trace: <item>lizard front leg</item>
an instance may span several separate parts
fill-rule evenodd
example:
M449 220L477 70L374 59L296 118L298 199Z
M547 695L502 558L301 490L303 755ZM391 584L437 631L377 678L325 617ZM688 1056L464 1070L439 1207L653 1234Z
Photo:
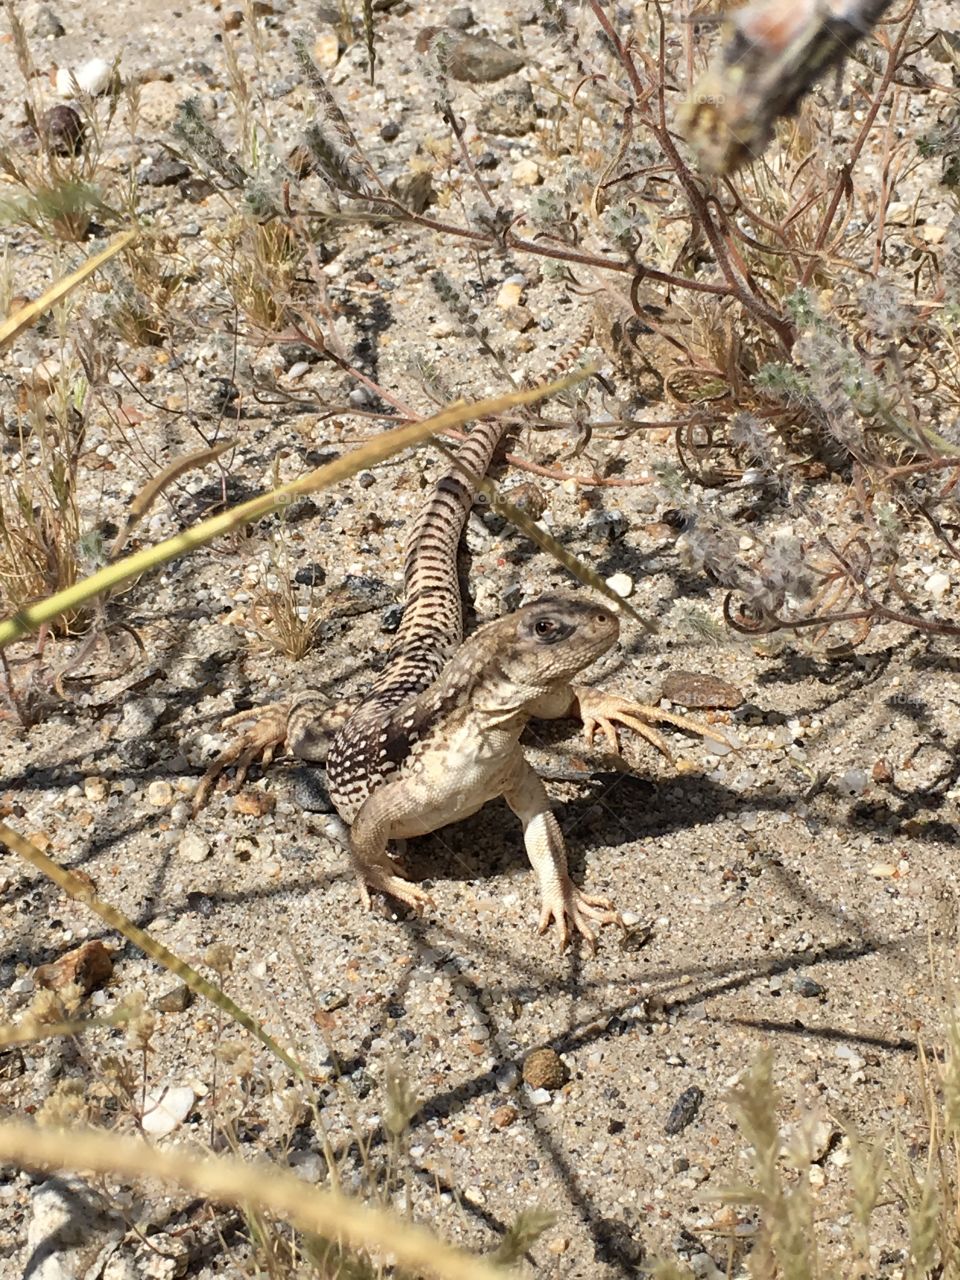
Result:
M317 694L310 692L288 702L272 703L230 716L222 722L222 729L240 729L239 733L203 774L193 801L194 816L203 807L217 779L226 768L236 764L235 786L240 787L245 780L250 766L259 759L265 767L269 765L277 752L287 746L297 758L310 762L321 763L325 760L330 740L354 709L352 703L341 703L331 706Z
M617 725L629 728L647 740L672 763L673 756L667 743L651 722L669 723L705 738L710 738L729 747L729 742L721 732L695 719L664 710L656 706L638 703L614 693L610 693L588 686L572 685L563 687L540 698L530 709L533 716L540 719L581 718L587 743L592 746L597 730L602 732L612 753L620 755Z
M509 786L503 793L504 799L523 824L525 849L540 886L542 905L539 928L542 935L554 922L559 930L561 950L565 949L570 939L570 926L586 939L591 951L596 951L597 939L591 923L623 925L620 916L605 899L584 894L574 885L569 876L563 836L542 781L519 752Z

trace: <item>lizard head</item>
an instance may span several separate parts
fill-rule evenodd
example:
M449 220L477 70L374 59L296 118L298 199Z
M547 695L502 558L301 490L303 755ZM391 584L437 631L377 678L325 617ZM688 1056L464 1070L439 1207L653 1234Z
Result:
M586 667L615 644L619 634L619 621L612 611L599 604L568 595L544 595L513 614L516 641L511 653L509 674L520 682L535 685L547 685L567 680Z

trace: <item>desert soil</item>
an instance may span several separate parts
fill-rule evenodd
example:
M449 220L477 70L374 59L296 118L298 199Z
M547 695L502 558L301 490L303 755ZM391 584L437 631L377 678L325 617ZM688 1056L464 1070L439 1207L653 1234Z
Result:
M855 653L833 657L799 640L766 649L734 636L696 643L667 628L652 639L625 621L621 645L590 679L653 704L677 670L722 677L743 695L737 709L706 714L735 733L741 749L724 753L666 727L676 767L642 743L625 742L625 766L584 745L571 726L532 725L527 747L555 797L577 881L632 914L632 936L605 930L596 956L536 935L537 900L515 820L502 803L410 847L410 872L428 883L437 906L418 919L382 904L364 913L346 857L303 801L310 782L283 759L253 774L240 798L221 789L195 820L189 803L199 775L223 742L223 716L311 685L338 697L362 690L385 653L400 586L404 531L442 463L428 450L394 460L238 537L206 548L131 586L109 609L142 643L118 628L46 697L35 724L0 723L0 803L6 819L179 955L200 966L213 943L233 949L224 988L309 1065L345 1189L370 1193L370 1166L391 1165L399 1204L467 1248L489 1251L523 1208L548 1207L557 1218L531 1250L531 1273L560 1278L637 1275L653 1255L724 1268L731 1231L748 1240L754 1216L720 1206L717 1194L746 1175L746 1145L727 1098L761 1052L771 1052L783 1128L813 1134L816 1202L827 1242L847 1238L851 1132L908 1151L926 1135L917 1046L939 1045L957 956L957 659L948 638L879 626ZM217 287L230 202L140 181L135 199L189 276L171 343L114 350L124 432L95 405L87 423L83 502L91 524L119 526L132 495L174 457L235 436L223 469L189 473L170 488L135 537L146 544L347 449L378 429L367 400L333 364L251 333ZM503 391L504 382L428 286L433 264L463 285L517 374L548 368L583 326L587 301L541 271L536 260L485 253L422 229L345 221L330 227L324 271L339 341L354 363L423 414L432 408L410 365L437 365L455 395ZM661 621L684 599L719 619L723 590L685 568L650 469L673 452L672 434L599 432L572 461L573 432L521 432L513 452L570 475L617 474L637 483L603 488L501 468L501 483L537 487L549 530L606 576L628 574L638 611ZM124 133L122 103L104 165L141 175L162 156L178 101L196 94L229 138L239 126L224 50L225 7L55 1L65 35L31 38L44 93L55 102L48 71L93 57L118 58L124 79L145 76L135 134ZM163 1143L209 1143L267 1155L315 1182L327 1177L320 1135L289 1072L202 1001L159 1012L145 1068L146 1090L186 1089L186 1114ZM109 1183L106 1209L91 1190L82 1246L54 1251L64 1275L148 1276L241 1274L249 1259L244 1222L167 1190ZM0 1008L19 1018L36 993L35 968L94 938L113 949L113 975L83 1005L101 1016L138 991L152 1008L175 979L8 853L0 859ZM428 167L448 141L413 47L416 31L448 16L434 3L380 16L377 85L366 83L362 37L348 45L329 78L374 161L390 179ZM97 1121L135 1132L138 1107L114 1108L95 1087L125 1043L120 1029L11 1049L0 1057L0 1111L33 1115L66 1078L80 1079ZM245 17L230 35L253 92L251 118L268 138L293 146L314 107L296 72L289 37L318 14L275 0L260 15L256 49ZM467 538L472 624L572 580L509 525L475 514ZM320 565L312 598L322 617L319 645L298 662L260 646L250 622L263 583ZM521 40L528 67L499 85L459 86L458 108L469 117L504 87L534 80L537 106L550 105L538 71L563 72L535 9L475 5L476 26L509 47ZM48 1181L10 1168L0 1174L0 1273L16 1276L34 1254ZM13 291L34 294L100 244L54 245L27 228L4 231ZM548 120L519 138L490 134L488 184L504 200L516 164L529 159L550 173ZM904 573L919 594L938 572L949 576L936 610L957 618L958 566L923 528L913 531ZM52 323L24 335L9 353L3 393L13 416L18 384L45 358L71 359ZM892 1198L876 1215L871 1274L896 1275L906 1240L903 1205ZM396 1072L419 1102L400 1152L388 1157L381 1128L389 1075ZM520 335L495 299L509 278L521 275L533 327ZM520 1078L527 1055L546 1046L559 1054L563 1077L537 1089ZM688 1124L666 1126L678 1098L694 1088L703 1094ZM2 130L13 138L25 124L19 93L6 94ZM929 184L928 221L945 221L932 168L902 198ZM845 489L825 479L816 500L836 519ZM79 333L104 298L91 289L71 315ZM9 43L0 49L5 84L19 84ZM607 538L596 511L619 513ZM671 416L663 401L644 408L646 418ZM21 6L28 32L41 11ZM350 1137L371 1139L364 1160Z

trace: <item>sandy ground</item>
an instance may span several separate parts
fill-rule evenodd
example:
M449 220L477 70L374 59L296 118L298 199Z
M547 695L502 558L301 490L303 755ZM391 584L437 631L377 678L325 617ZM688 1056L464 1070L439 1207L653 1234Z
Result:
M429 883L437 908L421 919L362 909L346 858L302 800L309 783L284 761L253 777L245 807L221 791L195 821L188 802L226 714L312 684L339 696L363 688L389 643L383 620L399 590L404 530L440 462L408 455L300 506L285 526L286 562L270 561L277 521L170 565L110 606L142 639L142 653L123 634L87 657L30 727L0 723L0 803L4 816L180 956L199 964L215 942L234 949L225 989L309 1064L342 1184L365 1193L389 1165L399 1203L467 1247L490 1250L521 1209L547 1205L557 1218L531 1252L537 1276L638 1275L645 1254L724 1266L731 1228L749 1240L751 1211L731 1216L715 1196L745 1175L745 1140L726 1099L748 1064L770 1051L782 1125L813 1129L817 1157L814 1194L826 1241L841 1242L849 1228L849 1128L881 1144L924 1142L917 1045L938 1045L957 959L957 661L950 640L880 627L854 655L832 659L798 642L773 653L732 636L714 645L628 627L595 681L654 703L674 671L710 673L736 685L744 701L718 719L735 730L743 749L722 755L672 730L666 737L688 768L676 770L642 744L626 744L626 766L584 746L571 727L532 725L528 756L549 780L579 883L607 895L645 927L625 943L608 929L595 957L535 936L537 902L515 819L501 803L410 848L410 870ZM122 437L96 412L88 424L84 501L89 520L119 523L125 504L160 464L230 431L239 439L223 483L230 502L336 454L374 430L346 407L350 383L328 363L294 371L283 347L231 338L233 319L214 283L227 208L217 195L191 204L173 188L140 186L138 200L193 272L170 345L118 351L117 395L139 418ZM584 302L528 260L473 255L469 244L406 228L343 225L331 237L327 284L340 312L340 337L363 368L422 412L431 407L408 370L411 358L439 364L454 393L477 395L504 387L428 288L427 267L438 261L453 279L476 282L477 305L517 371L542 369L582 327ZM326 1176L322 1140L285 1070L202 1003L158 1015L146 1063L128 1052L134 1094L173 1085L193 1093L185 1120L165 1142L207 1142L214 1127L244 1154L266 1153L314 1181ZM118 55L123 75L167 76L144 85L137 135L120 139L108 163L142 170L159 155L177 101L198 92L227 130L238 126L222 50L223 9L64 2L54 6L67 34L32 40L38 68ZM661 621L684 599L718 617L723 591L683 567L655 485L592 489L506 470L504 483L538 485L549 529L606 575L629 574L638 610ZM114 974L84 1007L101 1015L138 990L152 1008L174 979L9 854L0 859L0 985L6 1017L20 1016L34 994L35 967L92 938L113 947ZM95 1252L77 1275L240 1275L248 1257L243 1222L174 1196L111 1188L122 1226L88 1203ZM444 17L432 6L384 17L378 87L363 83L361 40L348 49L331 79L388 177L408 173L443 133L411 47L416 30ZM82 1080L95 1120L132 1131L137 1112L96 1091L125 1051L120 1030L0 1053L0 1111L32 1114L66 1078ZM570 579L509 526L476 515L467 538L475 617L484 619ZM320 564L321 643L299 663L256 647L245 625L262 576ZM294 75L288 36L311 16L267 4L257 58L241 40L242 66L264 86L264 131L293 141L309 97ZM515 451L553 467L610 467L638 480L673 447L668 439L598 434L578 463L555 463L570 438L525 432ZM0 1273L16 1276L35 1247L26 1234L42 1210L41 1178L0 1171ZM211 509L224 491L213 469L182 478L145 522L144 541L167 536ZM14 284L33 292L80 258L17 228L6 230ZM903 1206L893 1197L876 1215L871 1274L897 1275L905 1242ZM954 579L939 612L956 618L957 567L930 535L913 532L908 567L919 584L943 570ZM390 1153L381 1128L390 1073L397 1073L420 1102L401 1151ZM477 21L507 45L520 31L532 63L552 52L526 11L480 13ZM493 306L501 283L521 271L535 327L523 342ZM495 188L522 159L540 159L548 124L528 136L496 139ZM538 1091L519 1081L525 1056L544 1045L559 1052L566 1083ZM49 327L16 344L6 391L61 344ZM616 508L623 537L595 542L589 512ZM664 1130L677 1099L695 1087L703 1096L685 1128ZM472 113L499 86L464 86L460 106ZM816 497L833 518L844 488L825 479ZM3 132L23 126L16 93L4 103ZM401 127L389 144L376 131L389 119ZM371 1139L364 1160L350 1135Z

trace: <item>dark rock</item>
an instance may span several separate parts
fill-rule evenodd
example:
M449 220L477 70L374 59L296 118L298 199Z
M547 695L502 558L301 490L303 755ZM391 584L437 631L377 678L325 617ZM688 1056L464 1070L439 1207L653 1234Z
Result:
M826 996L826 988L810 977L805 975L797 975L793 983L793 991L801 997L812 999Z
M58 105L45 112L40 119L40 129L42 142L49 153L61 156L70 156L79 154L83 147L85 132L85 125L75 109L66 105Z
M215 190L214 184L208 178L197 176L188 179L181 184L180 193L183 198L191 203L198 204L208 198Z
M178 984L156 999L154 1006L158 1011L172 1013L184 1012L194 1001L195 997L190 988L183 984Z
M180 159L168 154L162 154L150 164L143 174L141 180L143 184L158 187L170 186L181 182L190 177L191 173L190 167Z
M324 567L318 563L303 564L295 571L294 580L296 584L308 586L317 586L323 583L327 577Z
M404 609L402 605L398 603L394 603L387 607L381 615L380 630L388 634L392 634L398 631L403 617Z
M595 542L612 542L624 536L629 526L626 517L619 510L590 510L585 516L583 522L584 533L591 540Z
M381 126L380 135L383 141L388 142L392 142L399 136L401 131L400 126L396 121L387 121Z
M664 1125L664 1132L672 1136L680 1133L695 1119L703 1099L703 1091L697 1086L692 1086L682 1092L674 1104Z
M65 35L65 28L56 13L49 6L44 6L39 11L31 33L35 37L42 39L47 38L59 38Z
M525 481L504 492L504 497L532 520L536 521L540 519L547 507L547 499L542 489L532 481Z
M603 1218L596 1222L593 1231L595 1246L595 1260L618 1268L621 1274L629 1275L636 1274L645 1254L645 1248L642 1241L624 1220L617 1218Z
M459 6L450 10L447 15L447 22L448 26L456 30L462 31L467 29L475 24L475 18L471 9L467 6Z
M383 610L394 602L394 593L383 580L364 575L346 575L342 584L331 591L328 598L330 617L345 617L359 615L376 610Z
M315 768L305 765L292 770L292 798L294 805L302 811L323 814L334 813L335 809L323 780L324 774Z

